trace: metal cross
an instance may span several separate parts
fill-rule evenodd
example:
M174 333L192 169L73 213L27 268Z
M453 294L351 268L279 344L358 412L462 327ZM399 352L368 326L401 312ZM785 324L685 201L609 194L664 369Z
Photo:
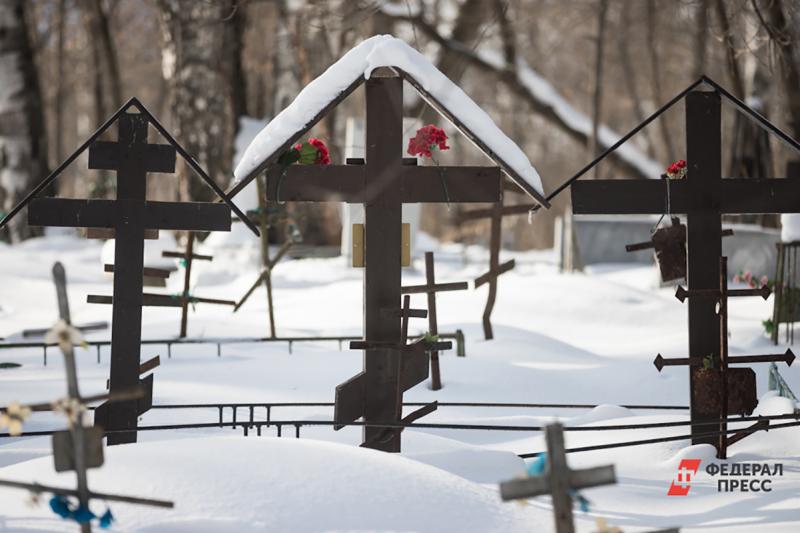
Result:
M54 198L37 198L30 201L28 215L30 225L43 226L112 228L115 232L114 293L112 319L111 370L110 376L111 392L137 386L139 382L139 368L143 295L143 242L146 229L161 229L199 231L230 230L230 209L224 205L213 203L152 202L146 200L146 177L149 172L173 173L175 168L176 148L169 145L147 143L149 120L144 113L123 112L118 119L118 142L94 141L89 150L89 168L117 171L117 200L85 200ZM106 429L130 429L130 432L115 432L108 435L108 445L135 442L139 412L135 400L107 405L107 418L95 421Z
M721 125L720 92L693 91L686 94L686 137L688 172L683 180L668 180L670 214L687 214L687 276L689 289L717 289L719 285L719 258L721 254L721 218L723 214L772 213L800 213L800 181L783 179L722 179L721 158ZM574 182L571 187L573 212L577 214L663 214L668 212L665 184L662 180L589 180ZM719 356L720 350L718 320L714 300L693 297L688 307L689 353ZM696 435L703 432L699 426L692 426L692 444L706 443L715 444L715 439ZM698 383L696 366L690 369L691 398L696 397ZM708 419L691 403L691 421L698 423Z
M727 257L722 256L719 262L719 288L687 290L680 286L676 291L676 298L683 302L687 299L700 299L709 301L716 305L718 323L717 327L719 347L716 355L694 355L687 358L664 358L658 353L654 363L659 372L666 366L686 365L697 369L702 373L698 378L706 382L707 387L693 391L692 405L706 416L718 416L720 421L719 429L720 433L715 444L720 459L727 458L727 447L759 429L765 429L769 424L768 420L762 421L729 438L727 434L727 418L731 413L750 414L757 404L755 374L752 369L728 369L728 364L758 363L784 361L790 366L796 357L789 348L784 354L738 356L728 357L728 298L733 297L760 296L766 300L771 292L767 285L757 289L727 289Z

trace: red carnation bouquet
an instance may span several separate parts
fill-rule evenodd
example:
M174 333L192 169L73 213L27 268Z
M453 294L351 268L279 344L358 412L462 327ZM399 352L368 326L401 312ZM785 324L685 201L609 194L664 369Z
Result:
M687 171L686 166L686 160L680 160L671 164L667 169L667 177L670 179L681 179L685 177Z
M450 148L446 143L448 138L443 129L439 128L435 125L429 124L417 130L415 136L409 140L407 152L413 156L420 156L433 158L432 154L433 150L447 150Z
M282 165L287 166L296 163L303 165L327 165L331 163L329 151L326 145L322 140L315 138L310 138L307 142L296 144L293 148L282 154L278 161Z

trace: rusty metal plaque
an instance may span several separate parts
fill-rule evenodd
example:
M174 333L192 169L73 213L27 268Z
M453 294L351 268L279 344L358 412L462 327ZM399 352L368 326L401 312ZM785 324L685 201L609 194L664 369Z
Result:
M750 368L728 368L726 372L727 392L728 399L727 415L750 415L758 404L755 372ZM694 374L695 384L693 391L692 403L700 415L717 418L721 411L721 374L718 370L708 369L697 369Z

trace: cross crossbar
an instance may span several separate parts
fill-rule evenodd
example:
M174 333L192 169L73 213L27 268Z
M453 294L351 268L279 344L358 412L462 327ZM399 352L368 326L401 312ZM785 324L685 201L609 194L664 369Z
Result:
M77 227L114 227L125 222L125 213L142 205L143 209L142 223L145 229L167 229L171 230L186 229L192 231L228 231L230 227L230 215L227 206L215 203L185 202L156 202L150 201L142 203L133 201L96 199L37 198L31 201L29 208L29 223L34 226Z

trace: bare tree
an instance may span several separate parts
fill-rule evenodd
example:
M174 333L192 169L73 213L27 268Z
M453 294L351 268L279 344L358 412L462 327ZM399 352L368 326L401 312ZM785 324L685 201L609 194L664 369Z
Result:
M647 33L646 38L648 51L650 60L651 72L650 78L652 83L653 97L658 102L663 102L662 77L662 70L663 66L658 48L658 35L657 30L659 13L655 0L648 0L646 17L647 21ZM671 161L675 159L676 150L666 117L663 116L658 120L666 149L667 159Z
M0 3L0 210L7 212L22 199L47 172L47 153L41 93L26 23L27 11L30 4L24 0L6 0ZM23 217L16 217L9 225L9 234L13 243L31 234Z
M604 47L606 28L608 5L608 0L598 0L597 7L597 26L594 85L593 95L592 118L592 129L589 147L590 158L594 158L599 152L598 132L602 118L602 96L603 74ZM599 178L599 167L595 167L595 177Z
M718 18L722 29L726 55L727 68L733 84L733 92L737 97L742 98L746 97L744 80L737 57L737 48L734 37L734 33L725 4L723 0L716 0L715 5Z
M782 72L781 80L785 94L785 100L790 116L790 125L796 138L800 138L800 56L797 49L797 42L798 36L795 30L795 25L791 23L791 14L782 0L772 0L760 2L756 0L750 1L761 23L767 32L779 58Z
M165 38L162 52L163 74L169 84L170 108L176 137L217 183L227 184L230 178L232 161L232 149L237 117L232 121L229 105L230 83L228 79L232 57L239 52L234 46L226 46L226 25L231 23L231 15L235 8L231 0L212 2L188 0L159 0ZM190 179L190 170L182 163L178 169L181 176L181 194L184 199L211 199L211 190L195 179Z
M708 51L709 19L709 0L698 0L696 5L693 49L694 53L693 58L693 78L698 79L701 75L705 74Z

